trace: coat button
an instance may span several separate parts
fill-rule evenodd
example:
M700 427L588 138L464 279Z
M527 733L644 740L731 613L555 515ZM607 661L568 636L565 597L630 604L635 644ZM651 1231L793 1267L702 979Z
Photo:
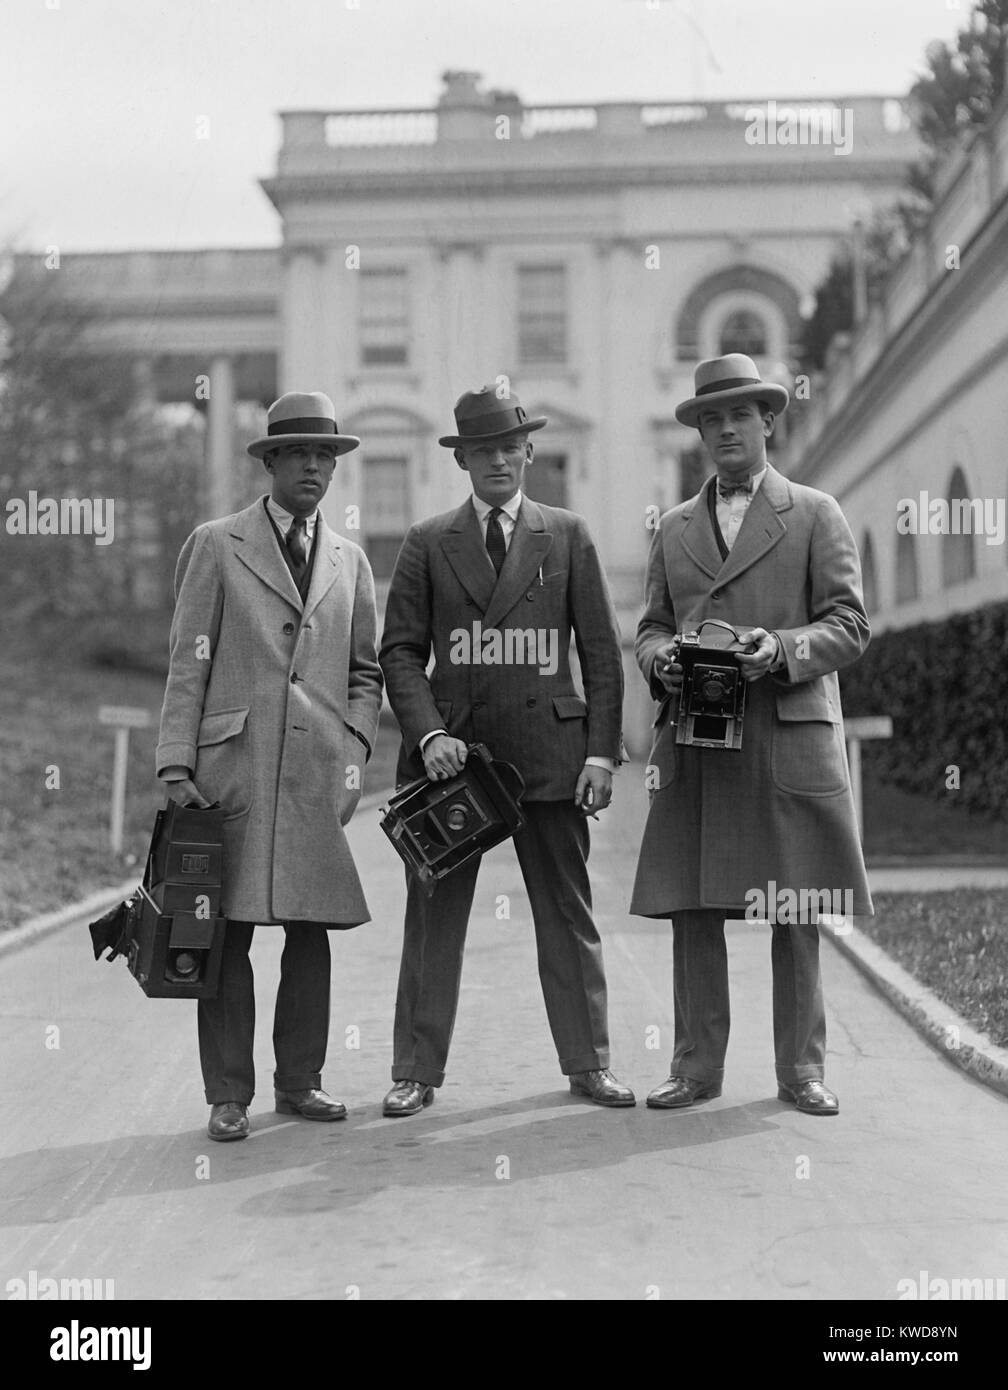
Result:
M535 706L537 702L536 697L531 697L526 700L526 705L531 708Z
M299 678L296 672L293 672L290 677L290 683L293 685L298 682Z
M526 593L525 597L529 601L534 601L534 592L535 591L531 590Z
M284 623L282 631L286 634L291 634L295 631L294 624L289 621Z
M720 601L721 597L721 591L717 590L711 592L711 596L712 600L716 601Z
M475 701L472 706L473 711L482 711L485 707L485 702L481 701Z

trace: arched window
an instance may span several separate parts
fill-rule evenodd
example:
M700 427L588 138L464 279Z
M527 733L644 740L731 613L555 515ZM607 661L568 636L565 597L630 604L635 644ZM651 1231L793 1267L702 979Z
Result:
M765 324L761 317L750 310L739 310L730 314L721 328L719 348L719 354L742 353L753 358L765 355L767 351L767 333Z
M919 587L915 537L908 533L897 533L896 548L896 603L910 602L918 597Z
M876 567L872 539L869 533L865 531L861 549L861 559L864 600L866 609L869 614L877 611L879 607L879 602Z
M975 576L975 555L973 529L974 518L970 502L968 485L963 470L957 466L953 469L947 491L949 515L949 534L941 536L942 556L942 580L945 588L966 582Z

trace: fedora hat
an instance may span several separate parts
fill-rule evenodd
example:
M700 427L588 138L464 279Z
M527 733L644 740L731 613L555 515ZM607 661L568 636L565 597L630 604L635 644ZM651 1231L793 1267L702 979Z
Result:
M283 395L270 406L267 415L267 435L247 445L247 452L253 457L262 459L267 451L286 445L309 443L323 443L338 455L357 449L361 441L357 436L339 434L334 404L326 394L319 392L290 392Z
M516 394L511 393L500 396L494 386L484 386L476 390L463 393L455 404L454 412L458 434L440 437L439 442L443 447L456 448L469 444L537 430L548 424L546 416L529 419Z
M747 355L737 353L702 361L695 368L694 396L676 407L675 414L677 420L686 426L697 427L700 410L705 406L720 404L733 399L764 399L775 414L779 414L787 408L789 401L789 390L778 384L761 381L756 365Z

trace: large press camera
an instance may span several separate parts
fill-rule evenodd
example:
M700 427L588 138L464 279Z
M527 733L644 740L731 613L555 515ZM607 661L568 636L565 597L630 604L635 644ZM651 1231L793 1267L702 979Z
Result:
M735 628L716 619L705 619L692 631L675 635L671 660L683 666L683 679L676 722L676 743L681 745L739 750L741 746L746 693L746 682L735 656L750 649L740 642Z

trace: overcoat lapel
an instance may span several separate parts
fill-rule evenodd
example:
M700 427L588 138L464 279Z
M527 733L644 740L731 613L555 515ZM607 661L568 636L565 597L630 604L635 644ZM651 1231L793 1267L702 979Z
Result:
M485 610L485 626L494 626L511 609L539 572L552 545L553 535L545 530L545 522L540 508L524 495L504 562L489 603Z
M746 512L732 548L715 576L720 585L735 578L759 560L780 541L788 531L779 513L791 507L790 492L783 477L768 465L767 471Z
M233 539L234 553L257 577L300 613L303 605L292 575L281 555L262 498L236 516L229 533ZM320 556L316 556L316 575L318 570Z
M685 551L699 568L712 578L716 577L723 563L710 522L707 504L708 489L716 484L713 475L693 500L691 514L681 534L681 543Z
M471 500L467 500L456 512L440 542L442 550L456 577L484 614L491 600L497 578L483 539L481 528Z

